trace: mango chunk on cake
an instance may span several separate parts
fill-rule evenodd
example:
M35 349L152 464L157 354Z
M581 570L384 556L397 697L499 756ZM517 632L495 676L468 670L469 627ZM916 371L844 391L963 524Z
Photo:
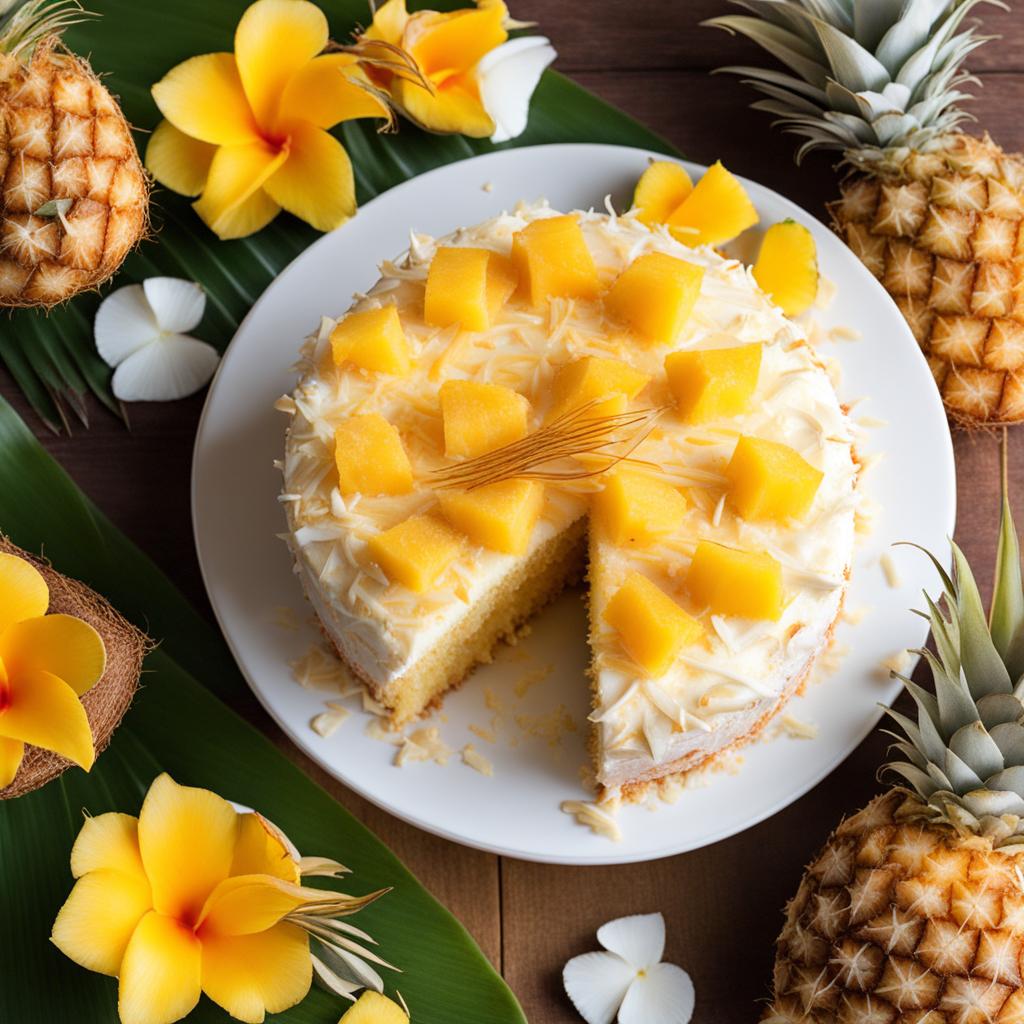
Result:
M823 478L823 473L808 462L794 449L784 444L750 436L742 436L737 443L725 474L729 481L729 504L746 520L770 520L778 522L803 518L809 510Z
M707 540L698 541L686 578L686 587L694 603L709 610L713 614L774 621L780 618L783 606L783 591L781 567L778 561L767 553L742 550Z
M522 554L527 550L532 533L542 510L544 501L544 486L540 481L525 479L511 479L498 481L464 492L442 492L438 498L441 511L447 521L475 543L492 550L508 554Z
M644 342L667 344L676 341L690 317L697 300L704 275L703 268L673 256L658 252L641 255L620 274L605 297L605 309L612 317L629 324Z
M688 423L697 423L737 416L746 412L757 386L762 358L762 347L759 342L740 346L675 352L667 356L664 363L667 380L675 400L678 416Z
M410 372L412 364L409 346L396 308L392 303L378 308L350 312L333 328L330 338L333 360L338 367L350 363L371 371L405 377Z
M519 276L519 287L532 306L540 306L552 297L597 298L600 288L597 270L577 219L572 216L564 215L533 220L513 236L511 257Z
M388 529L369 538L366 547L366 556L381 569L392 583L397 583L416 593L421 593L431 588L449 565L462 553L466 542L464 536L439 517L429 514L411 517Z
M667 224L674 237L687 246L710 245L721 245L735 238L748 228L758 223L760 216L739 180L718 161L709 168L682 202L669 216Z
M424 296L424 319L427 324L443 328L458 323L464 330L483 331L488 329L516 287L517 275L510 259L490 250L477 247L442 247L437 249L429 267Z
M612 415L624 412L629 401L638 395L650 381L651 377L620 360L597 356L587 356L562 365L555 373L551 386L551 405L546 417L548 422L593 402L589 413L594 416Z
M681 165L671 161L652 161L642 174L636 185L632 204L638 220L649 226L665 223L693 189L693 183L688 173Z
M687 501L678 489L651 474L630 468L619 468L605 475L603 488L594 496L591 514L592 521L602 536L614 544L644 547L677 530L687 510Z
M672 664L681 649L696 642L703 634L703 627L653 581L639 572L630 571L625 581L608 602L603 617L616 631L623 648L645 673L653 677L663 675Z
M410 463L398 430L383 417L377 414L363 414L350 417L335 429L335 459L340 494L347 497L356 493L369 496L394 495L410 492L413 485L413 475Z
M788 316L798 316L812 305L817 295L819 283L816 243L809 229L790 218L768 228L763 239L752 272L757 283Z
M463 456L471 458L519 440L527 433L530 404L526 398L507 387L473 381L449 380L442 385L439 393L443 423L446 456Z

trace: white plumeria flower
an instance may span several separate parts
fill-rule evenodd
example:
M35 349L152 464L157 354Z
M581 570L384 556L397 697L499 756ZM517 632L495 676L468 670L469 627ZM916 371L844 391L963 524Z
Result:
M114 394L121 401L166 401L182 398L199 390L211 379L219 361L219 355L213 347L188 335L202 320L206 299L203 290L191 281L167 277L153 277L140 284L127 285L109 294L98 307L94 323L96 346L101 357L115 370L111 386Z
M674 964L660 962L664 950L665 924L661 913L623 917L606 923L597 931L597 939L606 951L583 954L570 960L563 969L563 981L566 992L586 1024L609 1024L617 1018L619 1024L686 1024L691 1020L695 1005L694 985L688 973Z
M556 58L556 52L548 39L541 36L526 36L509 40L486 54L477 65L477 82L482 105L495 124L496 129L490 140L495 143L508 141L522 134L527 125L530 101L543 72Z

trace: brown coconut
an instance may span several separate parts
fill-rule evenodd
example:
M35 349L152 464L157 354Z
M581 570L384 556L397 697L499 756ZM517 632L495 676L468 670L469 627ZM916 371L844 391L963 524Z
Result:
M91 727L97 756L104 750L131 703L138 686L143 659L152 645L150 640L111 606L109 602L86 585L59 573L43 559L22 550L0 534L0 552L24 558L35 566L43 576L49 589L50 602L48 612L75 615L93 626L102 637L106 650L106 666L102 677L81 698ZM12 799L39 788L73 766L71 762L57 754L27 744L23 761L12 783L0 791L0 799Z

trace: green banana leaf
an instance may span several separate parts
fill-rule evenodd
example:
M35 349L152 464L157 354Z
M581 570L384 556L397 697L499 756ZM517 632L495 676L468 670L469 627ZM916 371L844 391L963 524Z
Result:
M152 778L166 770L180 783L203 786L264 813L288 834L302 852L335 858L353 869L344 889L357 894L391 886L394 890L360 913L357 922L379 942L381 954L403 972L381 971L392 995L397 988L409 1003L416 1024L525 1024L516 1000L462 926L435 901L384 845L223 702L242 698L245 686L222 641L153 564L105 519L42 448L8 404L0 400L0 528L25 550L43 550L57 568L90 584L163 644L146 660L142 689L111 744L89 775L75 768L41 790L0 804L0 948L3 952L0 1018L6 1024L113 1024L117 1020L115 980L80 969L48 942L52 921L72 886L68 856L86 810L93 814L116 809L136 814ZM295 1024L335 1024L347 1003L315 988L300 1006L269 1019ZM230 1017L205 998L188 1021L224 1024Z
M87 56L121 103L136 132L140 152L160 117L149 93L150 85L179 62L195 54L232 49L233 29L249 0L91 0L86 6L101 16L69 29L64 39L75 52ZM196 334L223 350L253 302L281 269L318 236L315 231L294 218L283 214L264 230L247 239L220 243L197 218L186 199L161 189L153 196L154 236L129 257L113 285L162 274L200 281L208 295L207 313ZM554 142L608 142L672 152L667 142L555 72L546 72L533 99L529 128L520 138L500 146L459 136L431 136L403 121L398 134L379 135L373 122L349 122L337 130L355 165L359 201L364 202L400 182L432 168L498 148ZM110 392L111 371L94 351L91 326L99 295L83 295L44 318L29 309L0 320L0 356L45 424L54 431L71 430L71 413L87 426L86 392L92 392L109 410L124 414ZM369 0L322 0L334 40L343 41L370 18ZM445 0L417 6L448 7L468 5L469 0Z

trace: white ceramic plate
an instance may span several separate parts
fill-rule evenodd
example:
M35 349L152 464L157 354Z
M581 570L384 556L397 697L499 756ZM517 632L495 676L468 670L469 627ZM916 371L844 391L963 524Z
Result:
M818 727L816 739L762 741L744 751L742 768L651 812L642 806L622 809L620 843L592 833L559 810L563 800L589 798L582 784L588 704L584 607L578 593L569 593L538 617L528 639L473 675L433 719L446 743L458 752L469 741L495 765L492 778L473 771L455 754L445 767L431 762L393 767L394 747L363 734L370 717L352 697L353 716L326 740L308 725L332 695L303 689L292 678L289 665L318 639L280 533L285 521L276 499L281 477L272 464L282 451L286 420L271 404L295 384L291 367L303 337L317 326L321 315L343 313L353 293L374 283L377 263L406 249L410 229L440 235L487 218L523 199L546 197L561 210L601 205L606 195L622 210L649 156L645 151L598 145L554 145L495 153L451 165L413 179L366 205L352 222L314 243L275 280L246 317L220 366L198 431L193 468L193 509L196 544L209 596L230 647L259 699L293 741L330 773L376 804L424 829L481 849L533 860L579 864L646 860L697 848L746 829L800 797L855 749L900 689L879 670L884 659L924 641L925 625L908 611L936 580L923 555L904 547L890 551L901 581L889 586L878 559L898 539L913 539L944 557L955 520L954 462L946 420L924 359L892 301L846 247L826 228L788 200L752 182L745 183L765 225L792 216L815 232L822 272L839 290L822 323L854 327L863 337L826 345L842 366L842 398L865 398L856 412L885 422L868 436L867 451L885 454L866 482L871 496L881 507L876 527L857 555L847 607L868 610L859 625L841 624L837 644L849 649L833 676L791 704L791 714ZM281 605L293 610L302 627L289 630L278 625ZM497 723L495 743L469 731ZM548 677L526 688L549 664L556 666Z

